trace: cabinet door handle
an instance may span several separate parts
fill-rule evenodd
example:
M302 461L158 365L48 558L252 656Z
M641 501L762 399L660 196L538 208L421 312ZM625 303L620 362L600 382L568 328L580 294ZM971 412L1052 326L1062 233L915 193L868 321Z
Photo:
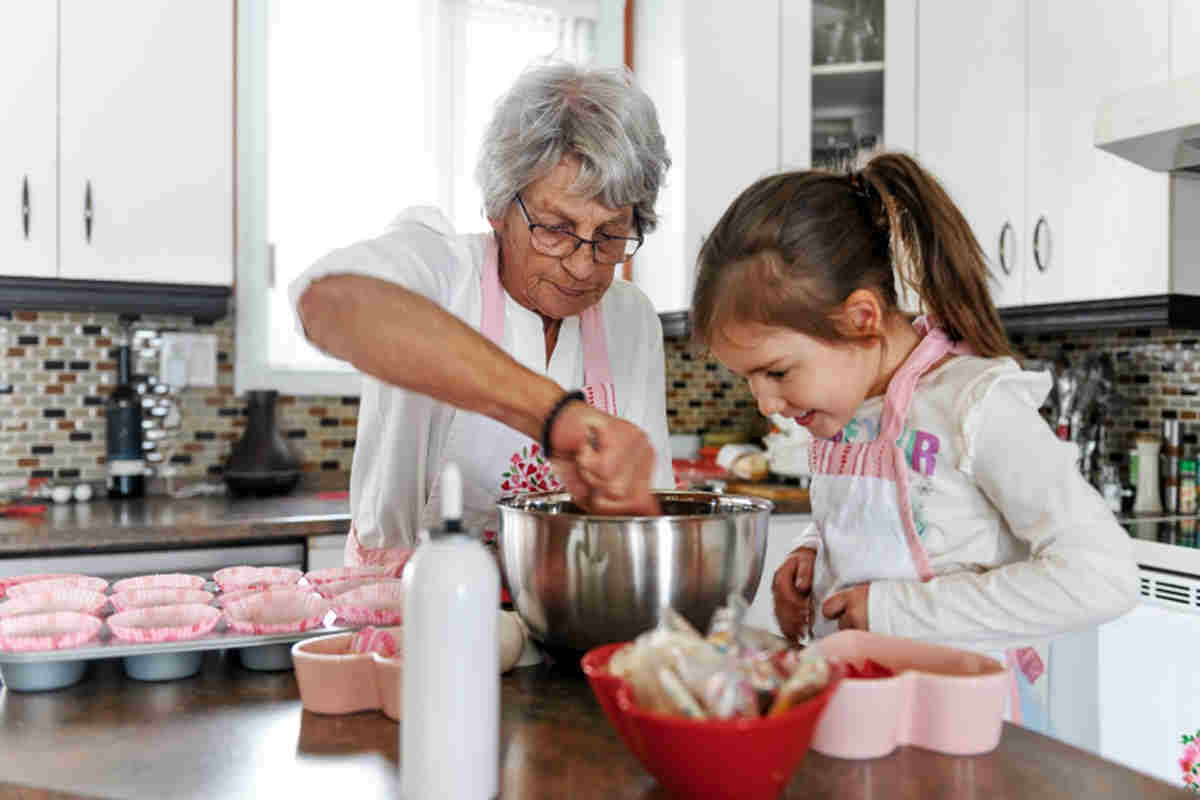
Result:
M1007 259L1007 241L1009 236L1013 231L1013 227L1010 221L1006 221L1000 230L998 242L998 260L1001 268L1005 275L1011 275L1012 271Z
M28 177L26 174L22 181L21 204L22 224L24 239L29 241L30 235L31 207Z
M90 244L92 236L94 213L91 184L89 180L86 184L84 203L84 217L85 237L86 241Z
M1050 266L1050 259L1052 252L1052 245L1048 221L1044 215L1038 217L1039 218L1035 226L1033 240L1033 254L1037 268L1042 272L1047 272ZM1043 227L1045 231L1046 256L1043 260L1041 253L1041 244Z

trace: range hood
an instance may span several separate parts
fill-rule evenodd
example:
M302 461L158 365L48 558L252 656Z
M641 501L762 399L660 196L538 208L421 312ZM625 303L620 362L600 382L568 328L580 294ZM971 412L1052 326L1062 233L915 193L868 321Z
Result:
M1152 170L1163 172L1188 172L1200 175L1200 73L1143 88L1111 98L1100 104L1095 125L1095 145L1100 148Z

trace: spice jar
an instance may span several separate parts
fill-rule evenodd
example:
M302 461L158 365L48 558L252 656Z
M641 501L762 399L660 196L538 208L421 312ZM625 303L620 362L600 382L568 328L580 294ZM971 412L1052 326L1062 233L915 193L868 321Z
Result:
M1157 438L1148 434L1139 434L1136 441L1138 459L1136 493L1134 508L1135 513L1162 512L1162 507L1159 482L1159 457L1161 446Z
M1197 510L1197 465L1194 459L1184 459L1180 463L1179 512L1186 514L1194 514Z

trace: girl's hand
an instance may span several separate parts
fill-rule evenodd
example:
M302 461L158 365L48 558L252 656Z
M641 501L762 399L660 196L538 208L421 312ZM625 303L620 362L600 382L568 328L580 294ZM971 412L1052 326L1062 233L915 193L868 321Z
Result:
M552 462L555 473L578 504L590 512L600 514L625 514L654 516L660 513L659 501L651 494L650 484L655 462L655 452L646 434L633 424L595 409L581 402L572 402L565 407L554 421L551 432Z
M772 587L775 615L784 636L794 641L809 633L812 621L811 606L811 588L814 562L817 554L815 549L805 547L794 550L785 560L773 576Z
M853 629L868 631L869 584L865 583L853 586L832 595L825 600L822 607L822 613L826 619L838 619L838 630Z

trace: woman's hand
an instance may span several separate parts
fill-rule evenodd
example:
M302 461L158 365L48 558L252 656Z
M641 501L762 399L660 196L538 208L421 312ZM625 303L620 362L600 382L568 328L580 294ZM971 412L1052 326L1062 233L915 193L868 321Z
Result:
M775 573L772 583L775 615L784 636L794 641L811 632L811 590L814 564L817 553L815 549L804 547L793 550Z
M822 605L822 613L826 619L838 619L838 630L854 629L869 631L868 611L869 607L869 583L855 585L829 596Z
M591 512L601 514L657 515L661 512L657 500L649 491L655 460L655 452L646 434L633 424L595 409L581 402L570 402L553 421L550 438L554 471L579 505Z

